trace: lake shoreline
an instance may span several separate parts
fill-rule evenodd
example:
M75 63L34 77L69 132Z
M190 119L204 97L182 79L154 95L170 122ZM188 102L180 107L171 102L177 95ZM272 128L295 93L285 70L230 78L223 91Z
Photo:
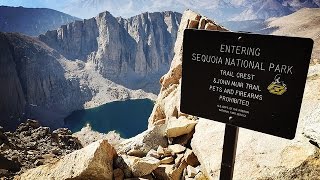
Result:
M129 138L134 136L144 131L147 127L149 117L152 111L154 105L154 101L147 99L130 99L128 100L111 102L94 108L85 109L74 111L68 116L64 120L64 126L68 128L73 132L79 132L82 128L88 124L92 127L92 130L102 133L107 133L110 131L114 131L119 134L120 134L122 138Z

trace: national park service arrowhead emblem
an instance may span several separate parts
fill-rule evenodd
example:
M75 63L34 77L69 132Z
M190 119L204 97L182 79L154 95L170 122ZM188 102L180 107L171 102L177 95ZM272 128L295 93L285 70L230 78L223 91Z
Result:
M280 81L280 74L277 74L275 77L273 82L269 85L267 89L268 89L270 93L277 95L281 95L285 93L287 91L287 87L285 83L283 82L285 81Z

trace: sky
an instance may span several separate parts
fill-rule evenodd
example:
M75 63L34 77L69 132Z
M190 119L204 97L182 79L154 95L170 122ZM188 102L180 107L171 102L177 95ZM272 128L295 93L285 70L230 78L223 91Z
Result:
M0 4L2 5L11 6L18 6L29 7L42 8L46 8L59 7L59 4L63 4L61 3L65 2L69 0L0 0Z
M295 0L0 0L0 5L13 6L18 6L38 8L48 8L57 10L74 16L79 18L86 19L97 16L100 12L109 11L112 15L117 17L119 16L127 18L146 12L173 11L183 13L184 10L191 9L195 11L219 22L231 20L241 20L264 19L271 17L273 17L281 12L287 12L282 14L287 14L288 8L285 4L290 3L290 7L297 6L298 8L294 10L294 11L300 8L300 6L307 7L315 3L320 5L320 0L309 0L305 1ZM278 7L275 10L274 7Z
M167 11L167 10L180 12L181 13L185 10L189 8L198 11L199 13L206 14L206 11L212 11L216 7L222 2L240 2L245 0L0 0L0 5L13 6L19 6L37 8L49 8L57 10L80 18L90 18L96 16L99 12L108 11L115 16L121 16L127 18L144 12Z

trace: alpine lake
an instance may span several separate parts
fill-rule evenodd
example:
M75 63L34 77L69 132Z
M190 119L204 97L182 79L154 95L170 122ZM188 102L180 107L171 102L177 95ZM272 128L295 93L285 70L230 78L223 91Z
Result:
M139 99L135 100L130 100L111 102L94 108L88 109L79 110L72 112L69 116L64 119L66 127L70 129L73 133L81 130L86 124L90 124L93 130L103 133L107 133L114 130L118 133L124 138L129 138L134 136L142 132L147 129L148 119L152 111L154 104L154 102L148 99Z

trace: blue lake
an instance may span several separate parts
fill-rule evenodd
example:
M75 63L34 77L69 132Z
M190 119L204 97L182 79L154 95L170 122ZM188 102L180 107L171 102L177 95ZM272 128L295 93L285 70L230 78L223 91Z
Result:
M83 127L88 123L90 124L93 130L104 133L114 130L120 134L124 138L129 138L134 136L142 132L147 129L148 119L150 115L153 108L154 104L151 100L147 99L141 99L137 100L130 100L113 102L105 104L95 108L75 111L64 120L67 127L73 132L79 131Z

